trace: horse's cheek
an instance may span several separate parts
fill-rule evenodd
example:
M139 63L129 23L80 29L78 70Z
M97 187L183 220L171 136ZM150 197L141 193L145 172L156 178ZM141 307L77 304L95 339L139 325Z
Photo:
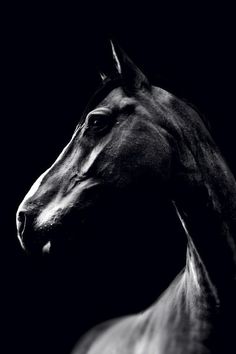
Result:
M165 180L169 177L171 173L172 156L172 151L170 146L166 139L160 135L159 137L155 137L155 139L144 140L143 144L139 148L139 154L140 168L146 171L150 171L150 173L160 180Z

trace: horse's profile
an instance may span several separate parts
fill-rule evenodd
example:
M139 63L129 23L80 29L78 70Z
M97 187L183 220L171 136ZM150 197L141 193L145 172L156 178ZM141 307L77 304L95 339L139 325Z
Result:
M102 75L103 85L90 102L70 141L51 167L37 179L19 207L17 214L18 237L24 249L37 252L45 248L49 251L57 241L57 230L66 230L72 224L76 232L89 221L105 191L123 191L135 184L137 193L144 183L154 184L159 193L174 209L187 238L187 251L185 267L156 302L141 313L109 322L97 327L84 336L75 349L74 354L181 354L232 353L236 352L233 323L235 311L236 217L236 184L233 176L221 155L204 123L196 112L191 107L163 89L151 85L146 77L134 64L122 50L112 45L114 71L111 76ZM158 193L149 196L151 204L157 197Z

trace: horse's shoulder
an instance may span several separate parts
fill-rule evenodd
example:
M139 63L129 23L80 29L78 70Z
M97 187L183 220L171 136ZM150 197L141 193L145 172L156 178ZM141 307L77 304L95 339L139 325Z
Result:
M136 336L138 338L142 327L137 324L141 324L143 316L139 314L137 315L129 316L105 322L95 327L81 338L72 354L115 354L119 353L126 354L131 353Z
M119 322L123 319L112 319L99 324L94 327L82 336L78 343L77 344L72 354L81 354L94 353L93 349L94 345L94 343L98 341L101 338L106 335L107 332L112 328Z
M145 311L141 313L112 320L101 324L95 327L81 338L74 351L72 354L115 354L148 353L163 353L163 349L165 346L165 342L166 334L170 323L165 323L165 316L163 319L163 312L168 314L168 309L171 305L173 301L172 291L174 291L181 286L181 282L183 273L181 272L166 291L161 295L158 301ZM172 321L171 315L167 317Z

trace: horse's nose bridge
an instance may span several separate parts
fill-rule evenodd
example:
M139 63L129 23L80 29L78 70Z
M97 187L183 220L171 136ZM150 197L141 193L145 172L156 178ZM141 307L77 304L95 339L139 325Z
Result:
M67 160L60 160L55 163L38 178L32 186L29 191L26 195L19 208L19 210L25 210L33 213L36 212L39 214L43 208L44 208L59 196L64 194L65 190L67 190L69 184L72 184L76 176L74 162Z
M52 168L50 168L47 170L41 175L39 177L33 184L28 192L25 196L18 209L18 214L22 210L25 212L30 212L30 213L37 209L39 212L41 205L42 205L46 203L56 192L59 184L57 183L56 182L56 176L53 171Z

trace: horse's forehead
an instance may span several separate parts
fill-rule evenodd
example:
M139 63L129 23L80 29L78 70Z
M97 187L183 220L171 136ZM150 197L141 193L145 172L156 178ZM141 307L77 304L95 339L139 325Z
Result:
M106 97L106 98L101 101L101 103L96 107L101 107L105 106L111 109L121 109L128 105L135 104L139 103L138 102L135 98L131 96L127 96L124 91L121 87L120 87L113 89Z

